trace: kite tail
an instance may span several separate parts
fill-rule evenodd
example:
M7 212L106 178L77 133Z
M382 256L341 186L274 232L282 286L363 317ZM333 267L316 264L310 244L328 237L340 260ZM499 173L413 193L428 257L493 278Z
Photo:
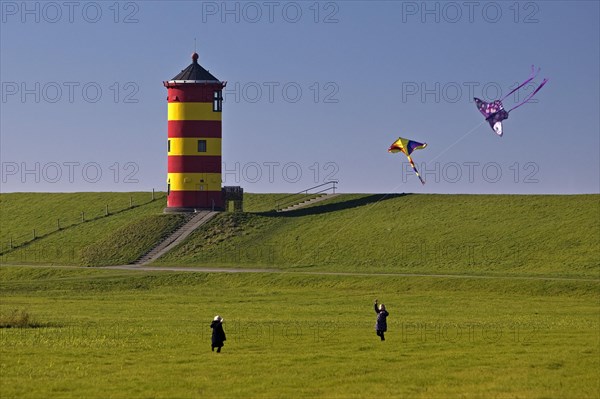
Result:
M425 182L420 175L411 157L409 156L407 156L407 157L409 161L411 166L419 179L424 186Z
M548 81L548 79L544 79L541 83L531 95L530 95L524 100L520 103L516 105L508 111L509 113L513 110L530 101L533 97Z
M532 71L530 76L527 80L522 83L517 87L503 97L500 101L502 101L528 83L535 78L541 69L539 66L537 71L536 72L533 64L532 66Z

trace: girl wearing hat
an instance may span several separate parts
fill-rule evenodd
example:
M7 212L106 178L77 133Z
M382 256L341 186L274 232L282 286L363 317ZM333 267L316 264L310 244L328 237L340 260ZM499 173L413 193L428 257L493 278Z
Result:
M213 320L210 326L212 329L212 352L216 347L219 354L220 352L225 340L226 340L226 336L222 326L223 320L222 316L217 315Z
M387 323L386 319L389 314L386 309L384 304L380 304L378 307L378 301L376 298L374 305L374 309L377 314L377 318L375 327L377 335L380 337L381 341L385 340L384 334L387 330Z

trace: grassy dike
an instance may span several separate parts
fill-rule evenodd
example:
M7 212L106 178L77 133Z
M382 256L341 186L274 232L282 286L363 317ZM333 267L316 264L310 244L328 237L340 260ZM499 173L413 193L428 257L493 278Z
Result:
M0 195L0 217L2 221L1 248L0 263L100 266L126 264L135 260L145 253L180 225L184 220L181 215L162 215L165 204L164 193L157 193L153 202L151 198L151 193L20 193ZM11 237L16 248L9 250L9 244ZM34 229L38 238L32 240ZM83 219L80 212L84 212Z
M283 270L385 273L428 273L581 277L598 277L600 260L600 195L554 196L498 195L363 195L340 195L325 203L287 213L259 212L240 214L223 214L214 219L177 248L158 260L157 265L213 266L279 269Z
M319 271L385 273L409 273L575 277L598 277L600 260L600 195L553 196L543 195L384 195L346 194L304 209L283 213L271 212L280 194L246 194L244 214L222 213L193 234L177 248L158 260L157 265L252 268L267 268L292 271ZM164 197L149 203L149 193L106 193L32 194L0 194L0 208L2 224L1 244L4 251L0 258L3 263L37 263L67 265L109 265L130 262L149 249L183 220L178 215L163 215ZM11 251L6 251L9 236L29 238L33 229L46 234ZM78 209L96 209L98 216L88 211L85 223L77 222ZM113 213L104 217L104 203L109 203ZM56 229L56 219L64 220L61 229ZM66 223L69 215L76 216L72 225ZM134 198L135 207L128 208L129 198Z

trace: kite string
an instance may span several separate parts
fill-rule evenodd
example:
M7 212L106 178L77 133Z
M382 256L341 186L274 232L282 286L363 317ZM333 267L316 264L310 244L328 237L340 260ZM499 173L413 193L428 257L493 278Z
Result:
M488 121L484 120L470 130L449 146L447 147L441 152L428 162L431 162L437 159L465 138L471 134L479 128L483 123L487 122Z
M357 219L364 215L360 213L348 223L344 225L339 229L327 237L327 238L317 245L316 249L318 254L320 252L319 250L326 244L331 241L334 237L343 231L349 226L354 225ZM487 121L485 119L476 126L471 129L456 141L432 159L432 161L438 158L459 142L472 133ZM372 204L366 206L365 211L366 212L394 193L386 193L380 198ZM310 254L307 253L295 262L292 266L293 267L299 264ZM392 191L396 191L402 184L395 186Z

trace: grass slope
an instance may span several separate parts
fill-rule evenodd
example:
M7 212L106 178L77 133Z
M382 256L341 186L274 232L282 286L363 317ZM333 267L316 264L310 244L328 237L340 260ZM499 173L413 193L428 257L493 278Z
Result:
M282 274L151 273L98 269L7 267L0 267L1 315L26 310L42 328L0 328L0 397L123 398L249 398L295 397L354 398L393 397L432 398L448 397L597 398L600 388L596 372L600 368L598 282L402 277L309 276ZM380 342L373 329L375 317L371 304L375 297L386 303L390 312L386 342ZM225 317L226 344L221 355L210 351L210 323L216 313Z
M116 192L84 192L80 193L8 193L0 194L0 221L1 225L0 238L1 250L5 250L11 237L15 245L31 240L34 228L38 237L57 231L57 219L60 220L61 229L81 223L83 211L85 220L89 221L104 217L107 204L110 213L114 214L120 211L129 209L131 203L135 206L148 203L151 199L151 193L143 192L122 193ZM156 193L155 198L164 197L164 193Z
M183 221L180 215L162 215L165 204L164 195L158 196L155 201L151 201L150 193L74 193L70 194L28 193L0 194L0 203L4 253L0 257L0 263L10 263L80 265L111 265L133 261L146 252ZM7 252L7 237L17 237L25 231L30 231L35 228L38 238ZM96 209L96 214L88 210L85 215L86 220L82 223L79 209ZM104 204L109 204L109 216L104 216ZM61 230L56 230L56 218L61 218ZM130 197L133 198L134 208L129 208ZM31 240L31 234L27 234L26 240Z
M134 261L144 254L158 243L167 237L184 222L184 215L178 215L168 214L166 215L149 215L118 229L108 236L82 249L81 254L82 264L88 266L101 266L127 264Z
M542 275L570 277L598 277L600 260L600 195L558 196L488 195L341 195L325 203L288 213L269 213L221 214L195 233L177 248L157 261L162 265L180 265L262 267L290 270L321 270L347 272L446 273L461 274Z
M473 195L343 195L307 208L285 213L268 212L283 194L245 194L245 214L223 213L198 230L184 243L157 262L162 265L253 267L295 270L390 273L431 273L590 277L598 277L600 260L600 195L557 196ZM76 265L106 265L131 261L150 248L178 223L177 216L160 216L164 207L164 198L149 203L150 193L102 193L36 194L0 194L0 206L3 243L6 251L7 237L30 237L33 227L40 238L0 256L0 263L46 263ZM86 212L86 221L81 224L79 209L96 209L97 213ZM109 204L110 216L104 217L104 204ZM130 196L139 206L129 209ZM56 229L56 218L61 219L61 230Z

